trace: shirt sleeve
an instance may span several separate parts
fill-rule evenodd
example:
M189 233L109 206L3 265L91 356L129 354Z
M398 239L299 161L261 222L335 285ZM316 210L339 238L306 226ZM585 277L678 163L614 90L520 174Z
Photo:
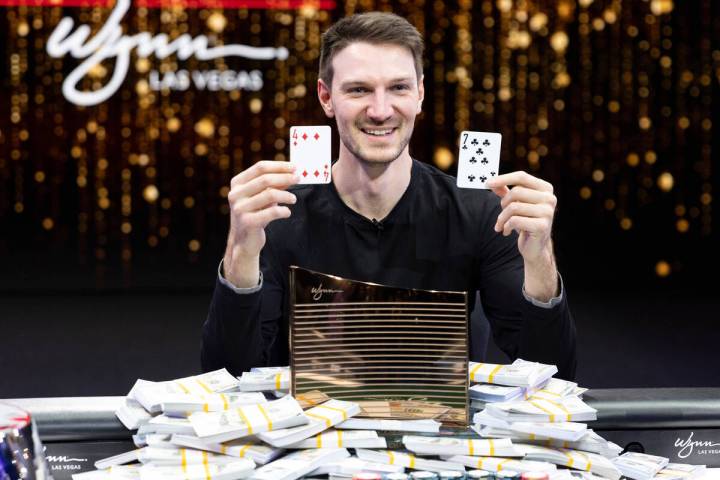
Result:
M237 287L234 285L224 277L224 270L223 265L224 259L221 259L218 269L218 275L217 279L219 283L226 287L230 289L237 294L250 294L255 293L261 290L263 281L262 271L260 272L258 284L256 286L243 288L244 287Z
M222 262L220 266L207 317L202 330L201 364L204 372L224 368L234 375L237 375L254 367L268 366L275 357L276 342L284 307L283 301L284 295L283 279L277 267L268 240L260 258L261 275L257 286L249 288L238 288L234 286L222 276Z
M552 298L546 302L543 302L534 298L527 294L524 283L523 282L522 292L525 299L529 302L538 307L545 308L552 308L559 304L563 300L564 289L562 277L558 272L558 279L560 290L558 296Z

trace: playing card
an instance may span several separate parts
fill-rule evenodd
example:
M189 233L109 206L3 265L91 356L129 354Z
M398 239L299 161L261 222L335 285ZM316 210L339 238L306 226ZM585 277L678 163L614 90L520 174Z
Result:
M457 186L461 188L487 189L486 183L489 179L498 175L499 171L500 148L502 135L499 133L485 132L463 131L460 137L458 169L457 174Z
M290 130L290 162L297 165L297 171L301 179L299 184L326 184L331 182L331 130L329 126L292 126Z

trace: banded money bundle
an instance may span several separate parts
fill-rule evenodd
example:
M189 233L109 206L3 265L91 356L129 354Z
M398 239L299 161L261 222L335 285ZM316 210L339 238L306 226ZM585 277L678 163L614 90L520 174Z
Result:
M319 392L307 392L295 398L288 394L290 374L289 367L259 368L235 378L224 370L163 382L137 381L116 414L124 424L137 432L133 437L138 449L96 462L98 470L74 475L74 480L115 479L152 480L176 478L205 480L220 479L295 480L304 477L346 479L361 473L380 474L388 478L409 471L446 472L442 475L479 469L499 475L529 472L545 472L551 480L598 479L618 480L622 475L633 480L693 478L703 472L703 466L672 464L662 457L627 453L619 457L620 447L602 438L584 423L595 418L596 412L581 400L585 389L572 382L551 378L557 370L554 366L518 360L509 365L469 364L470 398L483 408L474 415L472 429L460 436L452 436L442 429L443 406L432 404L435 419L423 418L424 412L418 406L387 399L364 403L362 408L357 403L331 399ZM389 442L377 432L404 432L402 450L387 449ZM363 409L387 413L386 418L367 418ZM410 408L418 414L415 418L400 410Z

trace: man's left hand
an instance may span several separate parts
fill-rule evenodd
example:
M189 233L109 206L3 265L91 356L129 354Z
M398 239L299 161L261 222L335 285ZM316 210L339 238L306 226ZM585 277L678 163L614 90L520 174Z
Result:
M553 257L551 237L552 226L557 199L553 192L553 187L550 183L535 177L523 171L518 171L500 175L488 181L487 186L500 197L502 210L496 221L495 230L506 236L513 230L519 233L518 248L526 263L531 264L553 262Z

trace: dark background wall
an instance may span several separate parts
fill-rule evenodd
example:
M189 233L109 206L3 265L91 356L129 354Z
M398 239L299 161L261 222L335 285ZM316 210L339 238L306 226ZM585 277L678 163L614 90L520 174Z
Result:
M198 372L200 333L228 226L226 188L232 176L261 158L285 159L288 126L325 123L314 93L320 33L343 14L375 9L395 11L413 22L426 38L425 83L427 95L411 146L413 156L454 174L458 133L465 129L502 132L501 172L523 169L554 183L559 200L555 226L556 250L580 333L578 380L586 386L720 386L713 353L720 340L717 323L717 235L712 210L717 174L712 167L718 151L716 102L720 75L720 18L716 2L661 2L567 1L538 2L338 2L335 8L316 10L131 8L121 22L125 33L209 34L226 43L288 47L289 59L269 61L229 58L207 61L131 57L131 68L117 93L100 105L78 108L62 96L61 83L80 61L69 57L52 59L45 50L48 38L63 15L99 29L110 9L0 6L0 212L0 363L6 373L0 380L0 397L126 393L135 378L164 379ZM150 73L180 70L226 69L263 72L261 90L210 91L192 87L186 91L152 91ZM107 60L81 86L94 90L108 82L115 64Z

